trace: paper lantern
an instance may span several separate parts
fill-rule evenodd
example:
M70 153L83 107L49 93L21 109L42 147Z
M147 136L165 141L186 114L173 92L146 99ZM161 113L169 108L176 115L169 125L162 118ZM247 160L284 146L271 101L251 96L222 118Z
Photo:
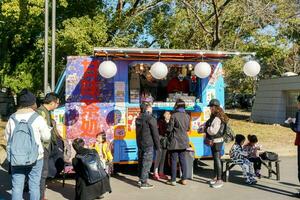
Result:
M152 76L156 79L162 79L166 77L168 73L168 69L167 65L161 62L158 62L154 63L151 67L150 72Z
M105 78L111 78L116 75L117 71L117 67L115 63L111 61L103 61L100 65L98 70L99 70L100 75Z
M257 76L257 75L260 71L261 68L258 62L254 61L250 61L246 62L243 68L244 73L248 76L252 77Z
M204 62L199 62L195 67L195 69L194 70L196 75L200 78L205 78L209 76L211 72L211 67L208 63Z

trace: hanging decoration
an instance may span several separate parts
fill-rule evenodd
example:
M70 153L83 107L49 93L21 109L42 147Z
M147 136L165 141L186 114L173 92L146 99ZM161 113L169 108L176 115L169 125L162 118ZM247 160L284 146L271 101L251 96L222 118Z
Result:
M98 70L101 76L105 78L111 78L115 76L117 72L117 67L115 63L111 61L103 61L100 65Z
M198 76L200 78L206 78L210 75L211 71L211 66L206 62L199 62L195 67L194 71L197 77Z
M243 68L244 73L248 76L253 77L257 76L260 71L261 68L259 63L255 61L251 60L253 61L250 61L246 62Z
M162 79L166 77L168 73L168 69L167 65L161 62L158 62L154 63L151 67L150 72L152 76L156 79Z

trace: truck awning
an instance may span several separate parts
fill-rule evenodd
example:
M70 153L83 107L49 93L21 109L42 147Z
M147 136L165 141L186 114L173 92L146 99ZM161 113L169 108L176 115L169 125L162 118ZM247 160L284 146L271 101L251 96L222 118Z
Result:
M256 54L253 52L242 52L220 51L196 50L172 49L162 49L140 48L115 48L99 47L95 47L94 50L94 55L97 57L108 57L113 58L116 60L157 60L159 59L163 61L190 61L213 60L221 60L231 58L234 56L253 56Z

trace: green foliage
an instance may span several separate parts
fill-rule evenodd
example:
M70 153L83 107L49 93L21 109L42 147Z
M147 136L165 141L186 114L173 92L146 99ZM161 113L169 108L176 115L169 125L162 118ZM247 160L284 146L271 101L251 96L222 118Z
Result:
M300 72L299 58L300 8L299 1L293 0L245 0L241 1L227 0L110 0L57 0L56 62L57 78L66 64L66 56L73 55L92 55L94 46L131 47L182 48L187 49L225 50L257 52L256 58L262 66L262 70L258 78L261 79L274 76L278 76L287 71ZM0 85L12 87L15 92L26 86L35 91L43 89L43 80L44 28L44 0L2 0L0 6ZM255 88L255 80L243 75L242 68L244 61L240 56L225 62L227 90L231 92L252 92ZM51 45L51 36L48 41ZM51 4L49 10L51 15Z

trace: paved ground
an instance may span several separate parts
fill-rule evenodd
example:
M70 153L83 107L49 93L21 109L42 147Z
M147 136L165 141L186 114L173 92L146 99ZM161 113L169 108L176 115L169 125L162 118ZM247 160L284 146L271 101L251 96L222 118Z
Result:
M105 199L112 200L130 199L133 200L137 199L150 200L170 199L174 200L193 199L216 200L222 199L239 200L243 199L252 200L258 200L262 199L267 200L281 200L296 199L293 196L299 186L297 178L296 159L295 157L287 157L282 158L281 169L281 180L279 181L262 178L256 185L250 186L243 184L243 181L239 167L233 168L230 178L230 182L226 183L224 187L220 189L212 189L206 183L212 173L211 169L212 163L211 161L204 161L205 165L195 170L195 175L194 180L190 180L187 186L178 185L175 187L166 185L164 182L150 181L151 183L155 185L155 188L147 190L142 190L136 187L136 183L135 168L123 166L120 173L111 179L111 184L113 189L113 193L107 194ZM49 200L72 199L74 198L74 180L68 180L66 185L63 189L60 180L48 182L47 196ZM6 172L2 168L0 171L0 200L5 199L10 199L10 181ZM262 171L265 176L267 171Z

